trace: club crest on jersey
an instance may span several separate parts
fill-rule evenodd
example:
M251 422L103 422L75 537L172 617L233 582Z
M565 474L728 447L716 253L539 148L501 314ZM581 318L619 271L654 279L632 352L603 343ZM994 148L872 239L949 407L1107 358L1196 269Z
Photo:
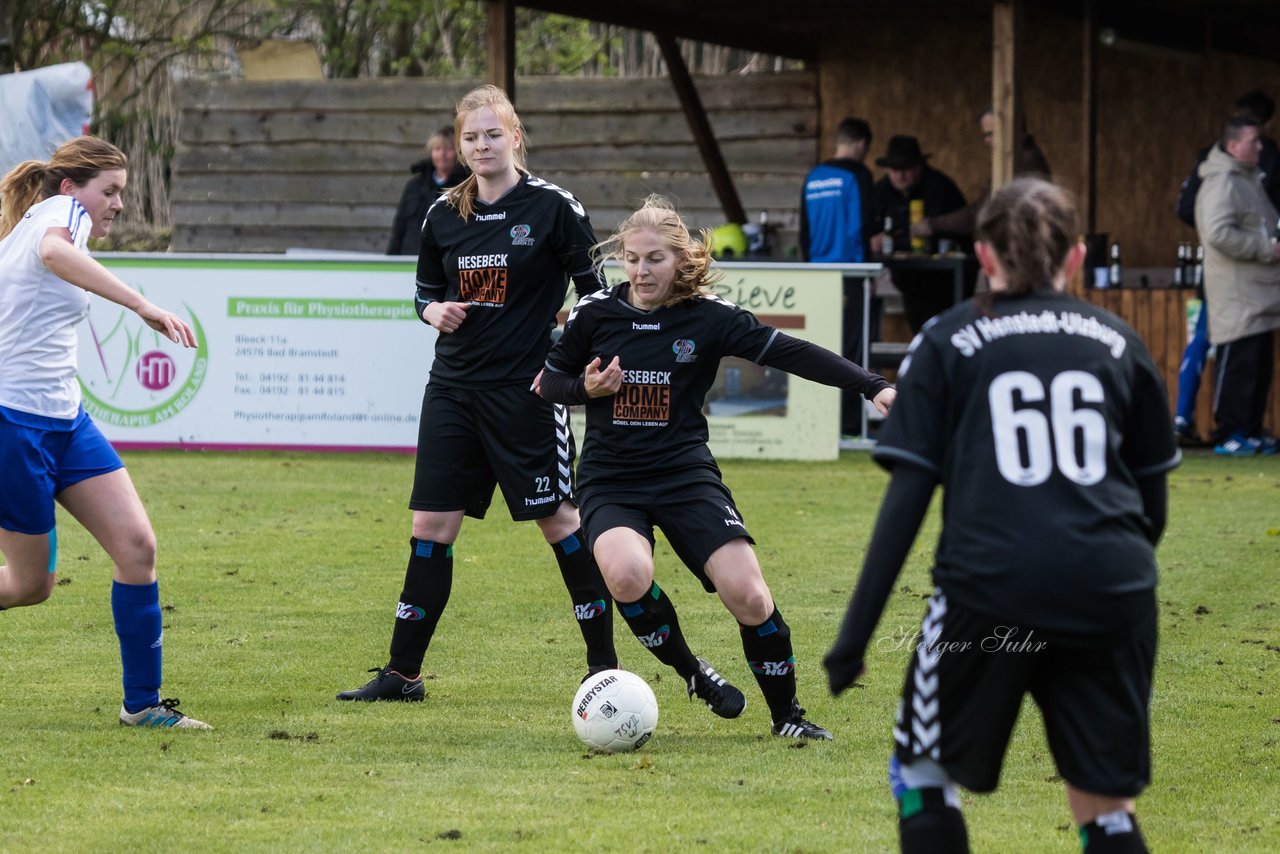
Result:
M672 343L672 349L675 354L675 361L678 363L692 363L696 361L697 357L694 352L696 347L695 342L690 339L679 339Z
M532 232L528 224L518 224L511 227L509 233L512 239L512 246L532 246L535 242L533 238L529 236Z

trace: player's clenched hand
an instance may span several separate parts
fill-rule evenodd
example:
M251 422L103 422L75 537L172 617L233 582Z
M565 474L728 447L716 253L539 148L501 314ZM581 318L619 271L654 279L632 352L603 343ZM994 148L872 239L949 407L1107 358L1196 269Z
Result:
M844 653L838 646L831 649L823 659L823 664L828 674L829 688L832 695L837 696L853 684L865 671L865 664L862 656Z
M144 300L135 310L138 315L150 328L163 334L172 341L188 348L196 347L195 334L189 325L175 314Z
M896 399L896 390L892 387L881 390L872 400L873 404L878 412L882 415L887 415Z
M622 383L622 372L618 355L614 357L611 362L602 371L600 367L601 361L599 357L595 357L586 367L584 371L584 381L586 392L589 398L596 398L612 395L618 392Z
M423 318L434 328L440 332L448 334L457 330L465 319L468 307L466 303L436 301L428 304L423 312Z

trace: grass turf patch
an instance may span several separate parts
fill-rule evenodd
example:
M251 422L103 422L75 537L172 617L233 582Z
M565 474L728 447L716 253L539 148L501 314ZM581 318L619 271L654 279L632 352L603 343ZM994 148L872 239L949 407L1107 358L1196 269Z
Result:
M922 613L937 526L936 503L887 608L861 684L837 700L828 696L819 661L833 637L864 553L886 479L865 454L845 454L835 463L725 462L725 474L754 537L766 577L794 633L802 703L837 741L803 746L770 736L767 711L742 658L736 625L658 540L658 580L677 605L691 646L745 691L749 708L738 720L724 721L686 699L682 683L615 623L622 663L651 682L661 717L653 740L636 754L588 755L573 734L568 707L585 669L581 644L550 550L533 525L511 523L499 501L486 521L467 520L456 548L453 597L428 655L426 703L353 705L333 700L384 662L408 547L411 458L395 455L216 454L152 452L125 455L158 534L166 648L165 696L181 696L184 709L216 726L212 733L132 730L118 727L119 665L108 600L111 568L104 554L72 520L61 514L59 584L50 603L0 614L0 850L272 850L393 849L415 844L495 851L657 851L704 844L708 850L881 851L896 849L895 811L884 778L893 712L910 644ZM1280 459L1226 460L1191 454L1171 479L1171 520L1161 551L1161 644L1153 708L1154 782L1138 806L1145 835L1155 851L1280 850L1277 671L1280 660ZM997 794L964 798L974 850L1079 850L1035 707L1025 707Z

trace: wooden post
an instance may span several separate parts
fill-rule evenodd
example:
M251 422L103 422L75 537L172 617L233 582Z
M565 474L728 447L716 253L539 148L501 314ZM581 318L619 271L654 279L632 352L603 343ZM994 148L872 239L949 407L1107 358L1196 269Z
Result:
M733 223L746 224L747 217L712 130L692 79L680 53L674 37L670 33L654 31L654 35L662 52L673 85L727 221Z
M515 78L515 0L486 0L486 17L487 83L503 88L514 105L516 101Z
M1081 209L1083 216L1083 227L1086 234L1095 233L1097 204L1097 89L1098 29L1096 0L1084 0L1084 14L1082 58L1083 79L1082 92L1082 174Z
M992 5L993 35L992 68L992 107L994 123L994 133L992 149L992 192L1014 178L1015 152L1022 142L1022 128L1026 127L1019 114L1018 46L1023 14L1023 0L995 0Z

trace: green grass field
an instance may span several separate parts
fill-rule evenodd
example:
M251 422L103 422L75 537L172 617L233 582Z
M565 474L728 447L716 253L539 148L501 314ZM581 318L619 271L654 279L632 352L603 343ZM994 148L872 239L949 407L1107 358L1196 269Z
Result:
M883 620L861 686L833 700L819 664L844 610L886 480L865 453L822 464L727 462L724 472L755 537L765 574L794 632L803 705L837 736L832 743L802 745L768 736L768 715L744 663L733 620L659 544L658 579L679 607L692 647L745 689L750 703L742 718L726 722L686 700L680 683L617 624L622 663L651 681L662 714L655 737L638 754L587 756L573 733L568 708L584 669L577 632L551 554L533 525L514 525L500 506L483 522L468 521L457 547L453 598L427 659L429 700L421 704L340 705L332 695L365 681L365 669L383 664L407 552L411 459L402 456L149 453L126 455L158 534L167 667L164 694L216 727L212 733L128 730L117 725L119 665L108 600L110 569L104 555L74 522L61 519L59 587L45 605L0 613L0 851L145 851L388 850L417 846L460 851L896 851L895 809L884 780L891 721L911 636L921 616L937 520L932 513ZM1161 645L1153 710L1154 782L1138 810L1153 851L1280 851L1280 690L1280 459L1226 460L1191 454L1171 480L1171 523L1161 548ZM1034 707L1026 707L996 795L966 797L966 815L975 852L1079 851Z

